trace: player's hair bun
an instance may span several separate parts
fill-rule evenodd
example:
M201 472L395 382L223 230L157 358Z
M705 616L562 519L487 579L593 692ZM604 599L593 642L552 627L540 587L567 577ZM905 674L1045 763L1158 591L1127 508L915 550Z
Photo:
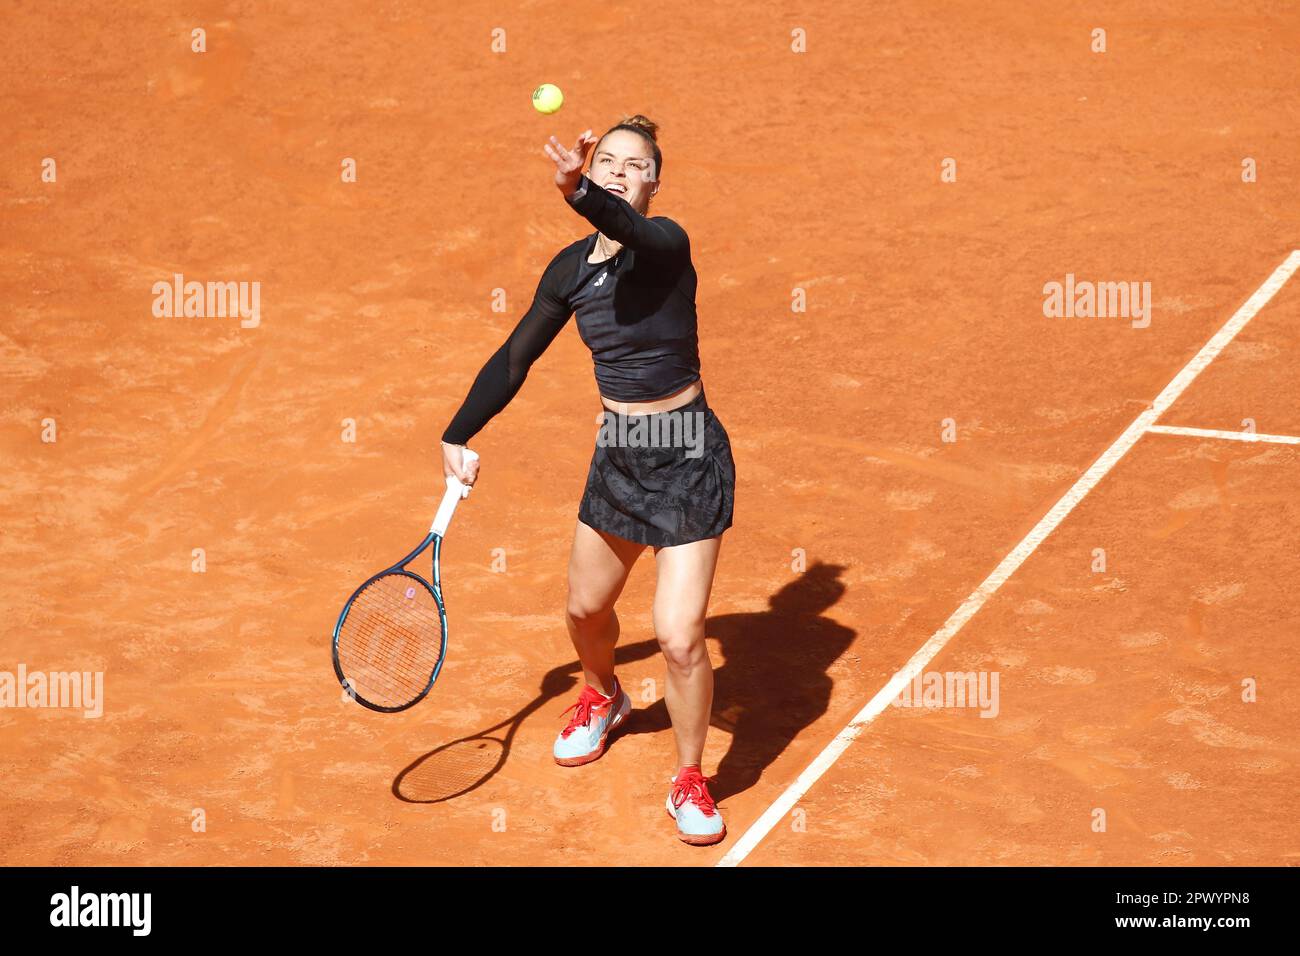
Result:
M657 140L657 132L660 126L642 114L636 114L622 120L620 125L633 127L643 132L652 140Z

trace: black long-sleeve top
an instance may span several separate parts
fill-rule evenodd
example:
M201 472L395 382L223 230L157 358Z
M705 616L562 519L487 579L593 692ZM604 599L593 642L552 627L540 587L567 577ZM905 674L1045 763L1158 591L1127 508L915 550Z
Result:
M544 270L530 307L503 344L482 367L465 400L444 433L443 441L464 445L510 402L522 385L529 370L575 312L580 336L592 352L599 393L615 401L650 401L674 393L695 381L700 373L695 302L697 278L691 259L688 235L679 224L664 216L644 217L623 199L581 176L579 189L566 200L598 230L562 249ZM615 256L593 265L587 261L601 233L624 246Z

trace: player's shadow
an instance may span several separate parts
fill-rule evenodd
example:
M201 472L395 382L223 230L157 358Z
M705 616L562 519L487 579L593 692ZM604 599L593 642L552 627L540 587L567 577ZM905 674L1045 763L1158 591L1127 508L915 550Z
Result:
M833 683L827 669L851 644L857 632L824 615L845 593L841 565L816 562L770 597L768 611L714 616L706 619L706 638L719 644L725 660L716 670L711 725L731 733L732 741L710 781L710 793L717 801L748 789L799 734L827 710ZM457 796L478 788L500 770L508 756L515 733L522 721L551 702L569 698L582 682L582 667L576 659L551 669L543 677L538 695L512 716L479 733L485 735L508 728L500 742L500 757L465 789L456 790ZM667 731L672 726L663 697L647 707L636 707L610 744L616 748L618 735ZM414 792L419 772L446 744L401 770L393 784L394 795L409 802L440 802ZM656 639L617 646L616 667L648 659L661 651ZM716 737L708 742L710 751L717 745Z
M847 590L840 578L844 566L817 562L770 597L768 611L714 616L706 619L706 638L719 644L725 660L716 670L711 726L728 731L733 738L708 786L716 801L747 790L804 729L827 711L833 684L827 668L849 648L857 632L824 615ZM672 726L663 698L648 707L633 710L625 734L660 732ZM618 649L615 662L621 664L642 657L642 644L651 645L651 653L659 651L656 640ZM716 736L707 743L705 753L717 746Z
M769 611L711 617L706 624L706 634L719 642L726 661L716 672L712 725L730 731L734 737L709 787L716 800L747 790L800 733L828 711L833 684L828 668L850 648L858 633L824 614L844 596L843 566L817 562L769 598Z

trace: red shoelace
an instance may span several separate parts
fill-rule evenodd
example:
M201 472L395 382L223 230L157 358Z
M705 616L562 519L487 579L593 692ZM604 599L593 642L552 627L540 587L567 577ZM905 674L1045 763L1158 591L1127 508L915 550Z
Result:
M568 725L561 732L562 737L567 738L580 726L586 726L590 720L593 708L603 705L608 705L612 703L612 698L607 698L590 685L586 685L580 695L577 702L561 712L561 716L571 710L576 710Z
M707 781L698 768L689 767L679 770L672 791L673 806L679 808L688 800L692 801L706 817L714 816L717 806L707 789Z

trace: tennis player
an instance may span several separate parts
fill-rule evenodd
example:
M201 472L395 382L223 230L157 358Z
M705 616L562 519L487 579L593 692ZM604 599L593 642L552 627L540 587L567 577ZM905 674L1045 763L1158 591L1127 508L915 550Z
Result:
M554 181L569 206L597 230L560 250L544 270L529 310L481 370L442 438L444 471L472 486L481 465L462 461L464 446L517 394L530 368L576 312L579 335L592 352L603 417L579 510L569 566L566 622L587 681L553 747L556 763L569 768L600 758L613 732L628 719L633 704L614 673L614 652L620 631L615 605L637 557L651 546L658 566L652 623L667 664L666 702L676 740L677 766L666 803L682 841L698 846L722 841L726 828L700 769L713 697L713 674L705 643L705 619L723 532L732 525L735 471L727 432L705 400L697 346L696 277L686 231L671 218L646 214L660 188L663 163L655 123L639 114L619 122L597 140L588 129L570 150L552 136L543 151L554 164Z

